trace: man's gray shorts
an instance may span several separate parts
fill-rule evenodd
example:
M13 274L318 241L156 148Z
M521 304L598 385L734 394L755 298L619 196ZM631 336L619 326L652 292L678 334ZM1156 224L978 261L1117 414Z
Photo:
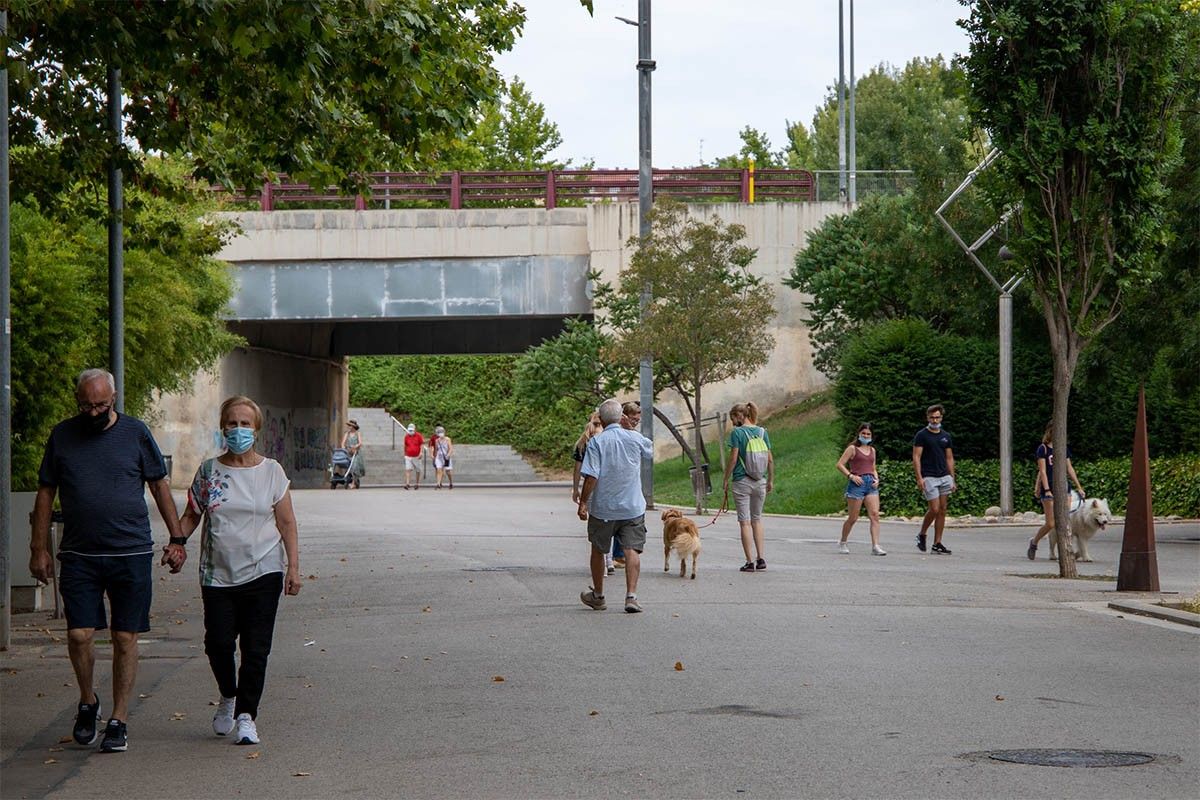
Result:
M954 481L950 475L939 477L923 477L923 496L928 501L937 500L940 496L949 495L952 491Z
M636 518L624 520L602 520L593 516L588 517L588 537L593 546L601 552L606 553L610 551L614 535L618 539L625 550L632 550L640 554L644 549L646 538L645 516L643 515Z

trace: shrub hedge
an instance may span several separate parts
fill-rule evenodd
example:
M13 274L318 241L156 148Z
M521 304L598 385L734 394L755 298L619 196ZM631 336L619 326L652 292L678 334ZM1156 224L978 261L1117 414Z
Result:
M1189 518L1200 518L1200 454L1184 454L1151 459L1151 480L1154 513L1159 516L1178 515ZM999 505L999 460L956 459L958 490L950 496L948 515L982 515L986 508ZM1088 496L1106 498L1114 514L1124 514L1128 495L1131 462L1129 457L1072 462ZM880 491L881 513L885 515L917 516L924 513L927 506L917 490L910 459L881 461L878 465L881 481ZM1015 461L1013 465L1014 506L1016 511L1042 511L1033 496L1036 465L1031 459Z
M860 421L872 421L877 449L889 458L908 459L913 435L924 422L924 408L936 402L946 406L946 429L954 435L955 455L965 460L998 458L999 425L998 346L995 340L940 333L921 319L897 319L867 327L846 345L833 394L843 434L849 438ZM1150 455L1168 455L1180 449L1195 453L1200 447L1200 400L1196 389L1178 385L1160 356L1141 365L1108 362L1099 350L1081 361L1070 402L1069 421L1072 450L1077 460L1117 457L1127 452L1133 438L1139 385L1145 380ZM1015 453L1034 452L1052 411L1051 358L1047 348L1017 341L1013 345L1013 441Z

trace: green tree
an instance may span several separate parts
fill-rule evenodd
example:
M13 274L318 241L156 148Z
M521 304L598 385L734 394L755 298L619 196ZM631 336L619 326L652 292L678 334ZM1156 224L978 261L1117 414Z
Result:
M771 288L748 270L757 251L742 243L746 233L742 226L725 224L716 216L706 223L689 217L685 206L675 203L657 203L651 214L651 232L645 240L634 236L627 244L636 249L629 266L621 272L617 293L629 303L639 297L644 287L649 286L652 300L640 318L618 332L609 357L634 364L646 353L665 363L681 365L677 378L680 388L690 397L695 420L702 419L702 386L755 372L765 364L774 343L766 328L774 314ZM697 477L701 474L702 439L697 424L692 458ZM703 506L703 484L696 481L696 506L699 514Z
M782 154L784 166L790 169L816 169L816 155L813 135L802 121L793 122L785 119L788 143Z
M230 185L255 185L268 173L280 171L317 184L353 185L356 174L388 164L398 167L420 162L420 154L444 139L445 134L468 130L480 105L495 98L502 82L491 61L496 53L510 49L524 21L524 8L507 0L457 0L451 3L422 0L192 0L188 2L51 2L18 0L8 3L8 55L13 143L58 142L72 175L101 174L114 150L105 127L107 69L121 68L126 136L130 144L118 155L129 176L141 165L133 152L189 153L198 176Z
M604 357L605 350L612 345L613 335L584 320L568 319L561 334L529 349L517 362L515 376L517 393L535 407L549 407L565 399L571 403L581 418L604 400L630 388L637 379L637 365L611 361Z
M972 152L973 135L968 110L965 75L960 67L947 64L940 56L933 58L914 58L901 71L882 63L856 82L855 100L857 139L856 157L858 170L913 169L930 180L943 182L950 176L961 174L963 165L977 161ZM814 168L829 170L838 168L838 117L837 88L830 87L823 104L813 116Z
M43 208L37 194L15 191L12 219L12 310L13 482L15 487L33 489L42 447L52 425L74 412L73 378L78 372L102 362L107 350L107 233L103 220L107 212L101 186L82 181L49 200ZM226 331L219 314L233 294L227 265L215 259L229 228L202 215L213 207L204 190L183 181L184 165L148 157L142 175L154 179L152 192L134 184L126 194L126 407L130 414L142 414L154 392L183 389L195 371L211 366L240 340ZM39 153L19 150L13 153L17 166Z
M1179 0L1113 0L1047 5L1036 0L997 0L971 6L971 15L963 24L971 41L967 64L975 116L1004 155L998 167L1009 193L994 195L997 208L1016 200L1021 206L1010 245L1026 268L1046 324L1053 361L1054 447L1065 453L1068 439L1068 401L1079 357L1093 339L1120 314L1127 291L1157 278L1164 244L1165 181L1174 166L1180 146L1178 102L1191 83L1185 74L1196 69L1199 17L1180 10ZM1060 469L1054 476L1056 530L1068 530L1067 477ZM1061 577L1074 577L1077 571L1070 548L1059 548Z
M774 168L782 165L782 154L772 151L770 141L767 134L747 125L738 133L743 144L738 153L731 155L717 158L713 166L724 168L746 168L750 159L754 160L756 168Z
M464 136L459 136L429 154L429 167L440 170L485 171L535 171L563 169L571 163L550 159L549 154L563 142L558 125L549 119L543 104L536 101L520 79L515 77L505 87L501 99L483 105L472 129Z

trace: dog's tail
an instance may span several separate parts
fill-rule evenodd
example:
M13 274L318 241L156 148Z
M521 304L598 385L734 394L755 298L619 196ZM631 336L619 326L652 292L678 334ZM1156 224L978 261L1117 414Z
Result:
M694 534L689 532L685 533L681 533L672 540L671 546L680 558L685 558L694 554L697 555L701 552L701 542L699 537Z

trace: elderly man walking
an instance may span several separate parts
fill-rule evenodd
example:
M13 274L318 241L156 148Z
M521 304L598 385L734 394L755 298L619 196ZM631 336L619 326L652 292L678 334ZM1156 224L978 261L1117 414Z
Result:
M640 557L646 541L645 516L646 502L641 490L640 478L642 459L652 457L653 446L651 441L636 431L621 427L622 405L614 399L603 401L598 410L604 429L588 441L581 469L584 481L579 500L578 517L588 522L588 537L591 544L590 563L593 585L589 591L581 593L581 602L595 610L605 610L606 606L603 583L606 573L605 558L615 538L624 549L626 586L625 610L630 613L642 612L636 593L640 567Z
M40 469L32 526L30 570L34 577L49 583L55 570L49 553L51 512L56 493L60 496L65 530L59 550L60 580L68 631L68 650L81 695L73 732L75 742L85 745L96 742L101 703L93 687L95 657L93 638L95 630L110 627L113 647L113 705L100 748L103 753L127 750L127 713L137 669L139 632L148 631L152 588L151 568L154 548L144 490L147 484L169 532L171 545L184 543L169 485L165 461L147 426L140 420L115 412L115 383L111 373L95 369L84 371L77 380L76 395L79 414L56 425L49 437ZM107 620L103 597L107 593L112 621Z

